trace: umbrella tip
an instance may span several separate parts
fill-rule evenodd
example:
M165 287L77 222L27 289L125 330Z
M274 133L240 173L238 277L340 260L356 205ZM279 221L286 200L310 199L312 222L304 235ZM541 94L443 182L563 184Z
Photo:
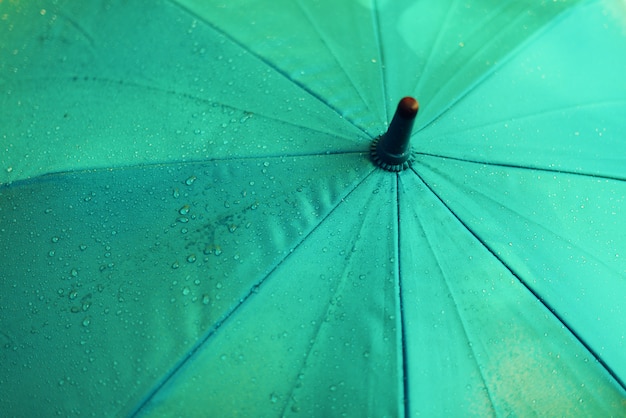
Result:
M417 100L412 97L404 97L399 102L395 113L386 133L374 139L371 145L370 154L373 162L382 168L388 171L397 172L402 171L409 167L411 154L410 145L410 138L414 122L419 109L419 104Z
M396 112L400 112L404 118L410 118L414 119L418 112L419 108L419 104L417 100L412 97L409 96L402 98L399 102Z

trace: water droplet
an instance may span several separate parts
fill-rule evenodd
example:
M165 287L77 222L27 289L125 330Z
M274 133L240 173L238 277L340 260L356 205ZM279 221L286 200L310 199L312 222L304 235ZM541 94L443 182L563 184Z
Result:
M78 273L78 272L75 268L70 271L70 275L73 277L77 277Z
M180 266L178 261L175 261L172 265L172 267L171 265L172 269L178 269Z
M194 282L195 285L200 285L200 283L201 283L199 279L196 279Z
M84 327L88 327L90 325L91 319L89 316L83 319L82 324Z
M216 256L218 256L222 254L222 250L221 247L217 246L215 246L213 251Z
M69 298L70 300L74 300L77 296L78 294L76 290L74 290L69 293Z
M58 236L54 236L51 238L51 242L55 243L59 242L59 238Z
M188 223L189 221L190 220L186 217L182 216L179 217L175 220L180 223Z
M204 305L208 305L210 302L210 298L208 294L203 294L202 299L202 304Z
M182 289L182 294L186 296L189 295L190 291L190 288L186 286Z
M245 114L241 119L240 117L240 123L244 123L253 115L249 114Z
M192 263L194 263L196 260L197 259L195 254L192 254L187 257L187 262Z
M231 224L228 229L231 233L237 231L235 230L239 227L237 225L233 224Z
M185 184L189 186L193 184L197 178L195 177L197 176L192 175L185 180Z
M173 191L173 196L174 198L178 198L180 196L180 192L178 188L174 188Z
M190 209L189 205L183 205L179 210L179 214L184 215L188 214Z

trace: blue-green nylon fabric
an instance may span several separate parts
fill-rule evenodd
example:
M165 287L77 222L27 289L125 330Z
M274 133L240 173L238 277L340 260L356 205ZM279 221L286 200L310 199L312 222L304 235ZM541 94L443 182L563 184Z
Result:
M293 0L173 1L64 1L0 2L0 314L0 408L6 415L185 416L619 416L626 413L626 253L626 119L626 7L618 0L560 1ZM400 97L414 95L421 104L412 140L414 158L409 169L396 175L376 168L368 158L370 140L384 132Z

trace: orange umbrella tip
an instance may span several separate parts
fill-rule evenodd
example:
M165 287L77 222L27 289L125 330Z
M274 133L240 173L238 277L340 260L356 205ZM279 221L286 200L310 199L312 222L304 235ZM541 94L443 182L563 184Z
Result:
M410 138L412 131L413 125L419 109L419 104L416 99L407 96L401 99L398 104L396 111L386 133L374 139L371 145L370 154L373 162L380 167L388 171L397 172L404 170L409 167L411 154L410 145Z
M412 97L408 96L401 99L398 105L396 112L401 114L404 118L415 118L418 112L419 108L419 104L417 100Z

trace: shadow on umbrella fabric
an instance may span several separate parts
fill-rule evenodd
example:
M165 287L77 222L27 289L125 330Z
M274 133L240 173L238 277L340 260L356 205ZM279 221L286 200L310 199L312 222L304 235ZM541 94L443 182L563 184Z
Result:
M5 416L87 415L100 416L413 416L520 415L618 416L626 413L626 236L626 121L626 7L618 0L549 2L477 0L473 1L191 1L102 1L88 2L0 2L0 409ZM387 148L385 134L399 101L407 95L420 100L410 144L384 163L369 155Z

